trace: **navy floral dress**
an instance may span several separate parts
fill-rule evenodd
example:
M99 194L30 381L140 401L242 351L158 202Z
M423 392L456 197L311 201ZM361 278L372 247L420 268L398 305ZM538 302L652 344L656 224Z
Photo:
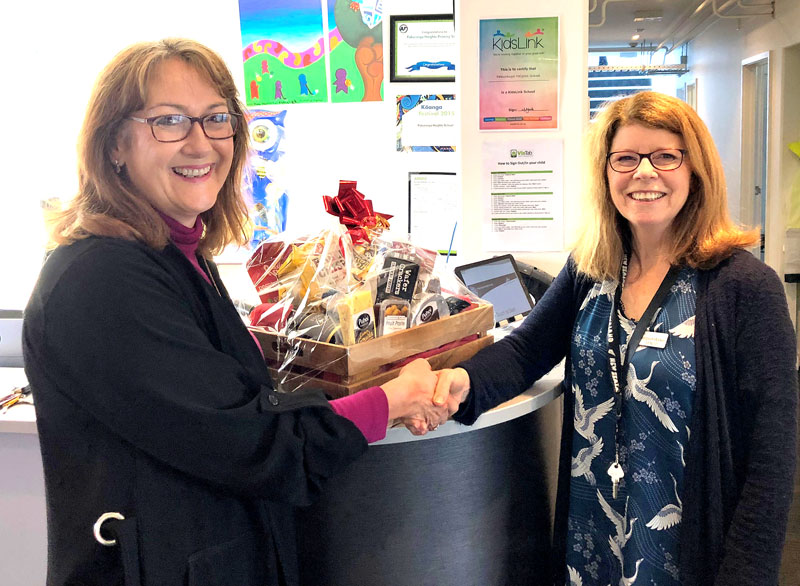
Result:
M616 499L612 498L612 483L607 471L615 459L616 416L614 406L614 389L609 370L608 333L617 281L613 280L596 284L582 303L573 332L572 349L572 375L575 412L568 526L567 569L570 585L641 585L676 586L680 584L678 576L678 539L682 512L681 491L684 469L684 453L690 435L691 407L696 383L694 332L697 274L695 269L683 267L647 330L669 334L664 349L639 345L629 365L623 365L621 376L627 376L627 390L622 404L619 456L624 473ZM619 312L622 356L636 323Z

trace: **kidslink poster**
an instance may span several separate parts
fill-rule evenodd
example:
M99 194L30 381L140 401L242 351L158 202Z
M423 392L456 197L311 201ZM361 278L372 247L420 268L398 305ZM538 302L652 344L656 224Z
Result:
M493 19L480 21L479 86L479 113L481 130L515 130L558 129L559 79L559 17L536 18Z

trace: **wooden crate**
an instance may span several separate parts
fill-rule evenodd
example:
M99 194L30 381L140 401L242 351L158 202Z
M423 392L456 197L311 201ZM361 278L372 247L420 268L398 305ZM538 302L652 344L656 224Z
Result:
M259 340L271 374L281 390L291 391L306 385L321 388L333 396L343 396L370 386L379 385L397 376L402 362L422 353L428 354L436 348L442 351L426 357L435 369L446 367L466 359L494 340L487 333L494 325L493 309L491 305L481 305L467 311L423 325L351 346L343 346L296 338L289 341L286 336L254 327L250 329Z

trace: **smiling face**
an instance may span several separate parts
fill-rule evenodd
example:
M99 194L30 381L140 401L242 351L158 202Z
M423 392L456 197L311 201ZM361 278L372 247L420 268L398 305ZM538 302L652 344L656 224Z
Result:
M634 172L622 173L616 172L607 165L606 170L612 201L621 215L629 222L634 238L641 241L643 235L660 238L666 234L672 222L683 207L688 198L691 178L691 167L686 157L679 168L668 171L655 170L648 159L642 158L638 167ZM627 151L638 153L649 153L663 149L685 149L685 144L680 136L664 129L654 129L637 123L619 127L612 141L610 152Z
M148 124L126 119L121 130L119 140L113 155L125 169L135 191L143 197L155 208L188 227L193 226L198 215L212 207L230 171L234 148L234 138L218 140L207 139L199 123L192 124L189 135L179 142L165 143L156 141ZM159 66L148 84L147 100L143 108L131 115L142 118L171 114L181 114L196 117L219 112L229 112L226 101L203 75L182 60L170 59Z

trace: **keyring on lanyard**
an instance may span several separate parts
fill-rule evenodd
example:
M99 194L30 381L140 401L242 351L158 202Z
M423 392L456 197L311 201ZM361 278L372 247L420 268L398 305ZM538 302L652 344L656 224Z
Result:
M623 400L627 384L627 377L622 377L623 367L628 368L633 355L641 339L668 292L677 279L680 270L679 266L671 266L636 326L627 343L625 361L622 362L620 343L620 322L617 309L621 306L621 294L624 281L627 274L628 259L626 255L623 261L609 320L608 340L610 352L609 361L609 366L614 389L614 400L616 420L615 425L615 460L606 471L612 480L612 498L617 499L619 481L624 477L624 472L619 462L620 426Z

